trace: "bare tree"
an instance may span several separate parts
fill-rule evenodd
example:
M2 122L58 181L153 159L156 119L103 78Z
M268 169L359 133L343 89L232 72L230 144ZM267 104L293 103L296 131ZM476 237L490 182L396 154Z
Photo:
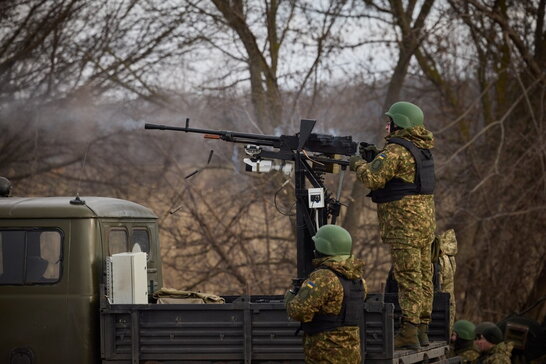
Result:
M382 107L385 111L391 104L399 99L411 59L420 46L422 41L428 34L425 28L425 21L429 14L434 3L434 0L428 0L423 2L420 9L416 9L417 1L409 1L405 8L402 0L394 0L385 2L364 1L367 5L373 8L382 16L382 20L397 26L399 31L397 42L399 52L396 65L388 82L387 93ZM351 203L348 207L343 224L349 231L357 231L362 217L361 210L361 206L369 202L365 200L365 187L360 183L355 183L351 192Z
M82 138L71 140L66 133L81 134L82 119L87 119L81 111L88 106L110 97L138 97L165 105L167 97L161 93L151 69L161 65L168 67L167 58L179 56L190 49L193 40L186 36L178 48L165 45L177 37L181 37L179 25L184 21L183 10L167 8L167 5L151 5L144 1L122 1L118 2L69 0L54 2L37 0L25 1L14 0L2 2L0 25L0 107L2 134L2 173L16 179L62 167L83 159L86 148L81 146ZM60 135L54 131L62 125L65 135ZM169 27L159 20L173 19ZM94 137L89 136L83 143L90 143ZM28 164L28 157L35 161ZM38 139L46 141L38 143Z
M500 319L508 312L530 305L537 299L545 251L540 236L545 230L545 152L541 144L544 134L545 75L544 70L544 1L511 3L502 1L490 3L471 1L449 1L455 16L453 24L459 35L464 34L464 45L459 45L467 55L472 44L471 56L462 68L449 59L454 54L441 50L457 48L447 46L453 37L437 40L435 46L427 44L416 55L424 75L435 85L444 100L443 115L453 115L454 121L434 132L445 145L440 156L439 172L452 187L442 189L438 198L452 201L453 207L441 212L445 217L442 225L455 226L459 239L459 268L456 281L461 316L473 319ZM458 81L454 76L459 68Z
M267 178L257 177L262 182L257 185L246 178L241 178L238 186L227 186L223 191L213 188L214 192L201 183L187 183L181 193L181 203L164 221L166 235L175 244L163 245L163 254L168 284L185 289L221 290L225 294L240 294L245 292L253 294L282 293L295 267L295 262L290 257L295 252L295 245L290 232L283 228L288 218L277 214L272 204L267 202L259 192L261 184L268 184ZM207 170L207 176L214 175L223 178L231 172L224 170Z
M220 1L212 0L211 3L189 2L189 6L197 12L199 21L206 23L199 30L209 49L217 50L223 57L219 62L226 62L227 67L210 79L209 90L234 90L248 81L250 85L249 93L253 110L252 122L261 132L270 133L278 127L286 127L286 120L293 121L299 98L312 84L315 89L319 81L318 71L336 51L348 45L341 35L351 11L351 2L333 0L321 3L306 1L301 2L269 0L262 2L237 0L233 1ZM293 85L294 93L284 94L279 85L280 82Z
M394 102L399 100L412 58L421 46L424 39L429 36L430 30L424 26L434 4L434 0L426 0L418 7L417 1L410 1L405 4L399 0L391 0L389 1L363 1L367 6L374 10L379 20L388 27L396 27L396 42L398 53L395 57L396 63L388 79L386 94L381 103L381 110L385 110ZM373 275L372 287L376 289L380 288L386 277L389 267L390 261L384 258L389 255L387 247L380 245L377 229L371 229L369 222L376 223L375 206L366 196L367 191L361 182L354 181L350 194L350 200L343 223L344 227L370 245L366 245L366 249L376 254L367 254L369 270ZM382 128L379 123L376 128Z

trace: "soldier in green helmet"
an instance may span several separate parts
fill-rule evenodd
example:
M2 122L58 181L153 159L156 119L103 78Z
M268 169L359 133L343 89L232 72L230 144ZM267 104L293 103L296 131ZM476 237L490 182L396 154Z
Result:
M379 150L368 143L360 143L360 154L350 157L350 169L356 172L357 179L372 191L368 194L377 205L377 209L380 231L383 242L390 244L394 275L399 287L398 297L402 312L402 325L395 338L395 349L415 349L429 345L428 328L431 318L433 294L431 252L431 247L436 229L435 208L433 197L434 185L434 164L431 152L433 145L433 134L423 126L424 116L422 110L414 104L402 101L394 103L386 113L388 120L386 127L387 132L385 149Z
M477 360L478 363L483 364L511 364L511 355L513 347L513 342L504 340L502 332L496 324L492 322L482 322L476 326L475 333L476 335L474 343L480 352L480 356Z
M475 334L475 325L471 322L467 320L459 320L454 323L451 339L452 350L448 356L451 357L459 356L463 364L474 363L480 355L478 349L474 344Z
M334 225L323 225L313 237L316 258L312 261L315 269L301 286L290 289L285 295L285 304L289 317L301 323L301 328L304 332L304 350L306 363L324 363L329 362L353 364L361 363L360 331L358 326L363 314L363 303L366 293L366 286L362 277L363 271L363 262L351 256L352 248L352 239L349 233L341 227Z

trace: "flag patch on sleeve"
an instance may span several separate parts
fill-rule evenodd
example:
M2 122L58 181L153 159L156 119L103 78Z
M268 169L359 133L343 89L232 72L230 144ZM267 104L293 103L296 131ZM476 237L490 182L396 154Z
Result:
M312 289L317 285L314 282L310 281L309 280L306 284L307 287L311 289Z

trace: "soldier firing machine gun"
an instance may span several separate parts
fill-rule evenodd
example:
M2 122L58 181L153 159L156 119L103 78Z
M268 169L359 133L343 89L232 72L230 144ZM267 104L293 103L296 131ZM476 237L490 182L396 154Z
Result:
M296 202L297 250L297 270L298 278L294 279L294 283L300 282L311 273L314 245L312 237L320 226L328 223L328 216L332 217L330 223L335 224L340 211L340 197L345 171L348 165L348 161L340 159L340 156L350 156L356 154L357 146L350 136L336 136L311 133L317 120L302 119L300 125L300 132L294 135L284 135L276 136L191 128L189 126L189 119L186 119L186 127L178 127L145 123L145 129L169 130L203 134L205 138L214 139L219 139L230 142L246 144L244 148L246 153L250 157L244 159L247 171L267 172L275 168L272 159L294 162L294 178ZM340 170L340 179L336 196L332 197L325 189L323 178L323 173L334 173ZM306 190L306 179L313 187ZM277 150L267 150L262 147L271 147ZM312 217L313 209L316 216L315 222Z

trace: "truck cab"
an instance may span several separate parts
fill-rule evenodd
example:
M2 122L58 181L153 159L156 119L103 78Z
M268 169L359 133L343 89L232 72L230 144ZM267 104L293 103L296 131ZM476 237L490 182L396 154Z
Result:
M106 257L116 253L136 251L147 252L149 293L162 285L161 265L158 238L157 216L150 210L136 203L112 198L94 197L54 197L32 198L0 197L0 321L3 327L0 337L0 363L95 363L100 361L100 340L99 307L101 286L104 282Z

